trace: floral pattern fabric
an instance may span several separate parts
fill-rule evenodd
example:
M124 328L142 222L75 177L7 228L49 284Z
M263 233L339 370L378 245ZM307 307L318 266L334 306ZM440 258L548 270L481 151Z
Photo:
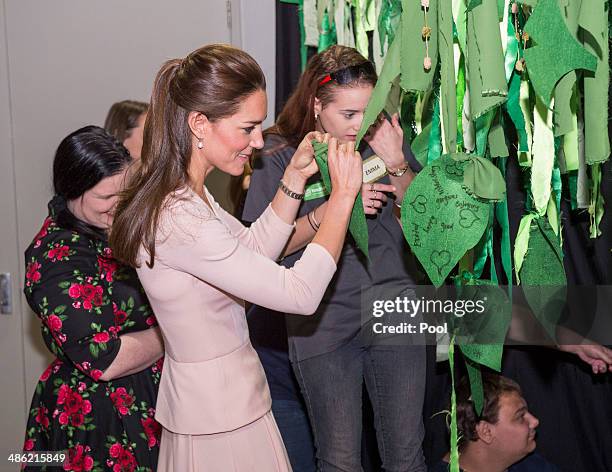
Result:
M40 377L31 405L23 451L68 451L68 456L62 470L77 471L111 471L115 472L152 471L156 469L161 427L154 419L155 405L163 358L143 371L107 382L99 380L103 372L112 362L119 350L121 334L144 330L157 325L135 271L118 263L105 243L60 227L50 215L26 252L25 295L30 306L40 319L44 341L56 358Z

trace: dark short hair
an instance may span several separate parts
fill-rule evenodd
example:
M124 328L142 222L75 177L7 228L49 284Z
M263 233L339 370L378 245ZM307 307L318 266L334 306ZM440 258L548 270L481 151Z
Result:
M132 130L138 126L138 120L141 115L147 112L149 106L148 103L131 100L124 100L119 102L114 103L109 110L104 123L104 129L121 142L130 137Z
M53 165L53 183L55 195L65 202L79 198L105 178L115 175L123 171L132 161L127 149L112 136L103 129L97 126L90 125L79 129L65 137L59 145L55 154ZM104 238L104 232L78 219L66 208L62 208L55 216L56 220L60 226L77 231L96 238Z
M459 442L459 449L462 450L469 442L478 440L476 429L477 424L481 421L486 421L494 425L499 419L500 397L504 394L517 393L522 396L521 388L515 381L495 373L487 372L482 372L482 378L484 394L484 402L481 416L476 413L475 405L472 400L469 380L466 376L460 381L456 389L457 416L458 432L460 437Z

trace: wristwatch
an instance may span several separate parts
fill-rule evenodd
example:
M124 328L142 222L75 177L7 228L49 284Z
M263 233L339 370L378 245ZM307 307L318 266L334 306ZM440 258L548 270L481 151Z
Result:
M400 167L396 170L392 170L387 167L387 173L392 176L396 177L400 177L405 174L409 167L409 164L406 162L404 162L403 166Z

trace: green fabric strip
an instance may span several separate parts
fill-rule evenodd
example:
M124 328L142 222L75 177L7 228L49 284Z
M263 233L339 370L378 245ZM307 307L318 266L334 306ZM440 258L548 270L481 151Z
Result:
M437 95L434 100L434 113L432 118L429 139L427 163L435 162L442 154L442 141L441 137L440 114L440 107Z
M524 53L530 79L536 92L546 104L550 103L555 85L569 71L577 69L585 69L594 71L597 65L596 57L585 50L572 36L561 14L557 0L539 0L537 7L535 8L526 24L524 30L532 37L531 47L527 48Z
M554 93L555 102L554 107L554 120L553 118L555 136L559 136L564 135L575 129L575 121L571 118L575 118L575 108L572 110L571 102L572 98L572 92L574 88L577 76L575 71L572 70L560 79L555 88ZM578 27L578 17L582 0L574 0L571 2L560 2L560 8L562 13L568 30L574 39L577 39Z
M525 128L527 139L528 150L519 150L518 158L520 166L530 167L532 163L533 132L532 127L532 115L533 105L531 102L530 86L528 81L521 79L520 88L519 105L524 118Z
M461 161L467 161L464 167L463 180L464 188L472 195L484 200L497 201L504 201L506 193L506 186L505 181L499 169L489 160L473 154L454 154L452 158Z
M366 108L361 126L356 138L356 147L358 147L363 137L369 128L375 121L384 108L393 83L400 73L400 50L402 39L402 30L398 29L394 40L389 49L379 78Z
M518 231L515 239L514 252L514 262L517 285L520 284L520 276L519 276L529 245L531 222L539 216L534 213L528 213L523 216L520 222Z
M529 151L528 139L526 131L526 126L524 116L520 106L520 91L521 79L519 73L513 73L510 80L508 99L504 106L513 123L518 135L518 149L519 153L528 153Z
M590 238L596 238L602 234L600 226L604 211L604 203L603 196L601 193L601 169L600 164L595 164L591 166L592 177L591 184L591 202L589 207L589 211L591 223L590 228Z
M401 7L401 0L382 0L381 10L378 19L378 29L381 49L380 50L380 56L384 55L386 45L390 45L393 41L395 36L395 32L400 22L402 8Z
M438 60L438 0L430 0L427 15L428 24L432 31L429 41L429 54L432 64L429 70L424 69L424 59L426 55L426 45L421 33L424 25L424 13L420 0L402 0L402 6L401 29L402 33L401 54L401 79L400 86L405 91L425 91L431 88L434 74Z
M349 226L349 231L356 243L358 247L369 260L368 242L369 238L367 225L363 208L363 203L360 191L354 203ZM320 171L323 183L330 193L332 189L327 162L327 144L314 141L312 143L314 149L316 161Z
M495 215L502 232L501 237L501 257L502 265L506 278L506 282L507 283L511 297L512 283L512 254L510 234L507 197L504 200L495 204ZM503 157L498 159L498 167L505 181L507 158Z
M466 358L465 361L469 377L471 397L475 408L476 414L480 416L482 414L482 410L484 406L484 394L481 370L480 365Z
M457 102L457 106L456 110L457 114L457 140L458 150L463 147L463 130L462 119L464 100L466 88L465 73L464 57L465 56L461 55L459 65L458 75L456 88Z
M460 472L459 463L458 438L457 411L455 387L455 372L454 354L455 338L454 334L449 345L448 355L449 359L449 366L451 374L451 414L450 437L450 461L449 472Z
M584 118L585 156L587 164L591 164L603 162L609 158L610 152L608 129L608 116L609 66L609 58L608 27L607 22L609 5L603 0L591 0L583 3L580 13L579 23L583 30L581 36L585 49L597 57L595 74L584 73Z
M438 43L441 66L441 75L440 112L444 138L445 152L455 153L457 149L457 101L454 60L454 45L452 6L449 1L443 2L439 5L438 12Z
M505 71L506 79L509 83L514 71L516 62L519 56L519 43L516 37L516 33L513 24L513 22L509 19L507 23L507 40L505 58Z
M354 8L354 30L356 38L355 47L364 57L369 57L369 43L366 28L365 7L364 0L353 0Z
M331 46L337 43L336 30L335 22L334 24L332 14L334 13L328 9L328 7L322 8L322 16L320 11L321 25L321 31L319 37L318 52L322 52Z
M498 106L506 100L508 91L505 73L504 57L502 48L498 18L497 5L496 0L483 0L481 4L468 11L466 15L467 19L467 70L470 83L470 108L471 116L475 119L483 115L493 108Z
M546 211L551 192L551 180L555 157L554 154L554 136L552 130L552 113L544 103L538 97L534 111L534 131L532 157L531 190L536 210L541 216Z
M578 138L579 140L577 116L577 93L576 86L574 83L572 96L570 100L569 123L566 133L559 133L557 127L555 127L555 135L564 134L563 139L563 153L565 165L565 171L568 172L578 170L580 161L578 153L579 147ZM557 117L556 98L555 99L555 117Z

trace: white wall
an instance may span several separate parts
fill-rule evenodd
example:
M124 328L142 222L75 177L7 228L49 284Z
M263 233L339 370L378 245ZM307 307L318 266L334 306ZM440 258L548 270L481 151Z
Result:
M260 62L268 80L270 110L274 102L274 0L230 0L231 29L228 25L226 0L105 0L100 2L80 0L0 0L0 248L0 272L12 272L15 310L11 316L0 315L0 471L16 469L6 464L6 453L19 451L22 446L26 414L36 380L46 365L48 355L41 341L38 323L21 296L23 273L23 252L38 229L46 213L46 204L51 195L51 165L54 152L61 139L70 132L86 124L102 124L109 106L116 101L128 98L147 101L155 73L165 59L183 56L201 45L212 42L230 42L250 52ZM222 178L211 189L224 199Z

